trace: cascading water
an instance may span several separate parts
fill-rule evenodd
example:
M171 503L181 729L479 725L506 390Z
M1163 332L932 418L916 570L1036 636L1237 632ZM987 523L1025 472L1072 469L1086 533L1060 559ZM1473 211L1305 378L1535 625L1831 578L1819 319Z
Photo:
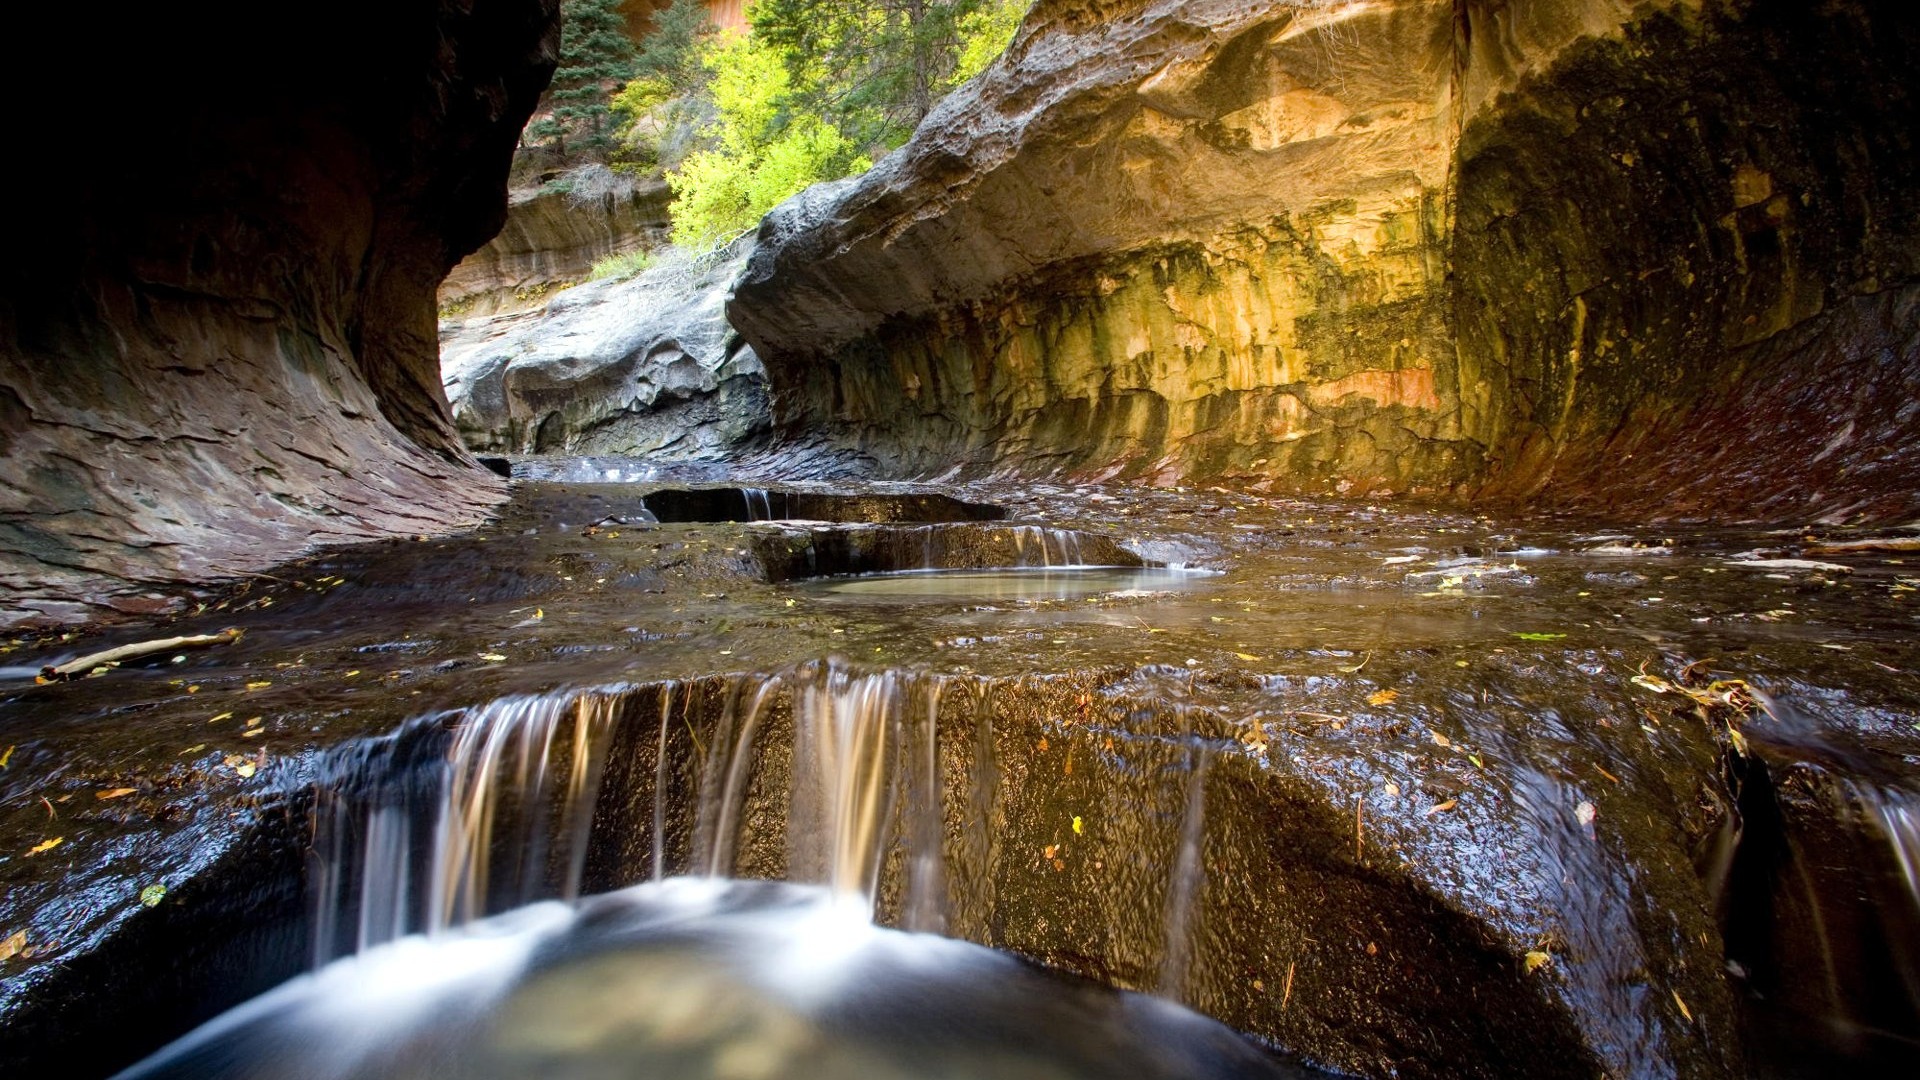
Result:
M590 852L613 838L593 834L595 812L613 746L649 752L645 857L606 885L693 871L713 878L737 875L747 802L770 753L789 748L785 878L821 884L871 910L883 859L898 847L909 868L905 907L916 927L938 927L942 918L942 832L936 728L945 677L897 672L857 673L831 662L774 674L742 676L723 686L669 683L645 687L620 686L500 699L461 715L440 763L408 765L446 721L436 716L378 746L388 775L326 790L319 808L321 861L315 875L315 958L323 962L347 948L364 949L412 931L437 932L519 904L580 895ZM686 851L674 851L675 748L687 738L699 763ZM770 752L762 737L777 712L793 736ZM715 698L721 700L705 737L694 731ZM339 940L337 928L349 919L359 928L351 942ZM357 772L377 771L362 759Z
M1012 526L1011 530L1017 555L1016 567L1068 568L1085 566L1080 535L1074 531L1036 526Z
M775 519L768 490L760 488L742 488L742 493L746 507L746 520L750 522L757 521L770 521Z
M338 923L344 884L357 881L358 952L223 1016L124 1074L128 1078L305 1076L320 1080L437 1076L856 1077L1298 1077L1310 1074L1248 1044L1223 1026L1168 1003L1066 980L1003 954L958 941L881 929L870 920L881 897L910 926L939 927L946 914L941 704L958 696L967 763L963 818L977 829L990 817L996 780L991 696L975 683L955 696L956 679L898 671L858 672L828 661L766 675L507 698L464 713L449 736L446 716L425 719L361 754L320 809L333 826L322 914ZM1195 900L1206 749L1173 749L1165 760L1198 762L1177 814L1179 883L1169 886L1167 918L1186 923ZM646 853L626 861L623 876L654 881L575 900L610 841L594 823L647 807ZM765 865L766 787L785 780L785 875L799 884L729 880ZM682 777L698 784L689 823L673 822ZM897 852L897 893L882 883ZM1162 971L1185 970L1185 948ZM690 863L704 878L672 877Z

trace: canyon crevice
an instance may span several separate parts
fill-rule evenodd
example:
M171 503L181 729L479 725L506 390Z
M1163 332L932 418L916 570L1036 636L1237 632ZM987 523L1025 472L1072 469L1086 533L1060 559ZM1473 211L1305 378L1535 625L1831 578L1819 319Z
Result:
M1040 2L1001 62L942 104L905 147L863 176L809 191L770 214L728 313L768 366L780 425L862 451L884 472L925 475L996 471L1239 482L1264 491L1418 494L1581 508L1657 518L1899 520L1918 511L1913 304L1917 104L1898 73L1920 34L1920 17L1882 5L1570 1L1532 4L1437 0L1325 4Z

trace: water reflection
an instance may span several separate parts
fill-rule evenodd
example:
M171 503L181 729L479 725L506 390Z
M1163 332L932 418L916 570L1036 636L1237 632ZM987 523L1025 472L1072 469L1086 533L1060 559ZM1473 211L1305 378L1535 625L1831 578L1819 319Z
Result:
M817 580L801 587L814 598L841 598L894 603L961 601L1026 601L1059 600L1123 593L1157 593L1189 590L1200 586L1209 576L1201 572L1163 568L1115 567L1059 567L953 571L918 571Z

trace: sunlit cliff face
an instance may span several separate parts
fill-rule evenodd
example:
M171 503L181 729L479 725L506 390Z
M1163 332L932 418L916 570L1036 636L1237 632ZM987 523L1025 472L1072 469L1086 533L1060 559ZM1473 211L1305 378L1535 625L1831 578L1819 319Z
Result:
M952 466L1185 479L1228 476L1271 490L1443 493L1704 517L1899 516L1912 513L1913 375L1910 223L1917 163L1897 136L1914 118L1896 52L1920 35L1915 17L1881 8L1559 2L1523 6L1407 1L1258 6L1040 4L1003 63L942 107L908 147L856 182L798 198L772 215L730 315L769 365L788 426L828 432L901 471L937 474Z

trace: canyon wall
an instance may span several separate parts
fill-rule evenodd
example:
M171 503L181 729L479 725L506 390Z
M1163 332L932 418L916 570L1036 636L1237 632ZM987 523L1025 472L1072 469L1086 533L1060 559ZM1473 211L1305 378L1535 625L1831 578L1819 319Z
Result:
M666 246L670 221L666 210L672 195L663 179L619 176L600 166L577 187L536 188L511 193L506 221L497 235L454 267L438 289L441 315L456 318L538 308L559 289L588 280L595 263L607 257L655 250Z
M1335 0L1319 3L1040 0L1003 60L941 105L907 145L863 176L805 193L770 214L728 314L769 367L778 421L789 431L824 432L896 474L992 471L1235 481L1270 490L1522 500L1652 516L1894 518L1920 513L1914 242L1920 235L1920 154L1909 134L1920 114L1902 59L1920 42L1920 11L1845 0L1812 7L1782 0Z
M34 624L177 607L183 583L266 566L322 542L443 530L479 518L504 492L460 447L440 388L434 292L449 268L500 228L508 166L519 131L551 73L558 46L558 0L348 2L300 11L296 33L260 19L257 6L225 1L182 7L49 8L34 41L4 75L8 101L33 104L41 120L20 141L4 187L19 213L0 283L0 626Z

